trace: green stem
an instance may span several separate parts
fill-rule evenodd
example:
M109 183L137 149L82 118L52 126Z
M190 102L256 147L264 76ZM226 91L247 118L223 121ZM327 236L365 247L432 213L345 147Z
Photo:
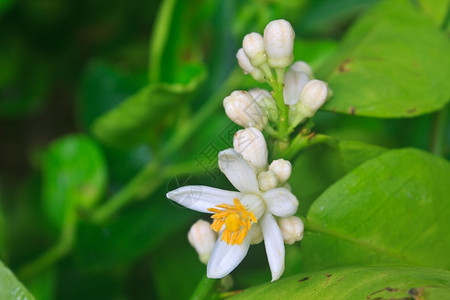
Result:
M313 145L326 142L333 140L330 136L319 134L311 136L306 136L300 133L292 140L292 141L288 148L287 147L286 151L282 152L281 157L285 159L290 160L295 157L296 154L300 151Z
M284 69L276 69L277 77L277 82L272 86L273 90L273 96L279 111L278 124L278 131L280 139L284 142L287 142L289 134L288 129L288 106L284 103L283 92Z
M205 275L201 280L194 291L190 299L193 300L201 300L205 299L208 300L218 298L217 292L217 288L219 281L215 279L211 279L209 278Z
M30 279L36 276L51 266L70 252L73 246L75 238L77 219L76 212L72 211L69 215L64 221L63 227L61 233L58 243L44 253L36 259L22 267L18 272L18 277L25 281Z
M161 65L163 52L166 45L167 40L169 36L170 25L172 20L173 12L176 2L175 0L165 0L161 5L159 10L150 42L150 51L149 58L150 56L149 79L152 82L156 82L160 81L161 73Z
M444 143L446 136L446 128L447 116L450 106L446 106L441 110L433 114L433 120L431 136L430 147L430 151L435 154L441 156L445 154Z

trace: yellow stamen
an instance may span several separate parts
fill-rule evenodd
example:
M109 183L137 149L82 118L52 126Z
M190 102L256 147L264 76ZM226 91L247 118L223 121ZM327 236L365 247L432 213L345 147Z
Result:
M241 203L236 197L233 200L234 205L224 204L215 205L217 207L223 209L209 208L208 210L215 213L212 217L214 221L211 226L214 231L219 232L224 224L225 226L221 240L222 240L229 244L234 245L236 244L241 245L250 229L252 222L257 224L257 220L252 212L248 212L246 208Z

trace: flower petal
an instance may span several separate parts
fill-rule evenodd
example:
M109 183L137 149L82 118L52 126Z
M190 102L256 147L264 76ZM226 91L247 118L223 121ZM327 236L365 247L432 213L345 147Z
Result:
M196 211L208 213L213 213L209 211L208 212L208 208L212 208L216 205L225 203L226 204L233 205L233 199L236 198L241 199L243 195L238 192L223 190L206 186L196 186L194 185L190 186L185 186L169 192L165 196L183 206Z
M262 218L260 223L262 230L268 260L270 268L272 275L272 282L279 279L283 272L285 266L284 262L285 258L285 250L284 246L283 237L279 227L271 213L266 213Z
M224 173L233 186L241 192L245 193L249 193L260 194L257 180L255 172L246 160L237 152L232 148L220 152L218 162L220 170Z
M290 105L294 105L299 101L301 92L304 87L310 79L306 73L302 72L296 72L291 68L286 74L284 79L284 83L285 87L283 91L283 95L285 104Z
M253 236L253 226L247 235L241 245L230 245L225 242L220 240L221 236L220 235L211 254L207 267L207 276L210 278L221 278L227 275L236 268L239 263L243 260L247 253Z
M298 205L298 201L296 197L290 191L285 188L275 188L268 191L262 195L262 197L266 204L266 206L269 212L276 216L285 217L293 215L297 211Z

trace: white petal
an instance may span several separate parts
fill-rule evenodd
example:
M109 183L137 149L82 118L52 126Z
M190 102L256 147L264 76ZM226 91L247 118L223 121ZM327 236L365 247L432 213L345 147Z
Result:
M280 278L284 270L285 251L283 237L279 227L274 218L270 213L266 213L261 220L260 224L262 229L267 256L270 268L272 275L272 282Z
M285 217L293 215L297 211L298 205L298 201L296 197L289 191L285 188L275 188L268 191L262 195L262 197L266 204L268 211L274 215L281 217Z
M285 86L283 91L283 95L285 104L290 105L294 105L299 101L301 92L304 87L308 82L310 80L309 76L305 73L301 72L295 72L292 68L285 74L284 84Z
M246 255L248 251L253 234L253 227L252 227L241 245L230 245L223 241L220 241L221 237L220 235L211 254L211 256L207 266L207 276L210 278L221 278L227 275L236 268Z
M247 161L237 152L231 148L220 152L218 162L220 170L224 173L233 186L241 192L246 193L250 193L259 194L259 189L257 180L255 172L251 167Z
M253 127L248 127L250 128L242 129L235 133L233 140L233 145L235 150L242 155L242 157L255 167L256 169L261 170L267 168L268 158L268 154L267 145L264 137L262 133L257 129Z
M229 191L219 189L206 186L194 186L185 186L177 189L173 191L167 193L166 197L176 202L181 205L193 210L207 213L211 213L207 208L213 208L215 205L223 203L233 205L233 199L236 198L241 199L243 195L239 192Z

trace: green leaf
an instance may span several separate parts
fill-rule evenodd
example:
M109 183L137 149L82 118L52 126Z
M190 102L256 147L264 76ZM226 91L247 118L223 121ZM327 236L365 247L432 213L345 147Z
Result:
M450 178L450 164L446 160L415 149L391 150L362 164L329 188L312 204L307 216L305 237L301 244L301 270L316 270L324 268L353 264L382 263L395 262L450 269L450 240L447 233L450 223L450 204L448 178ZM293 246L292 251L300 250Z
M352 27L335 55L323 64L317 75L327 81L334 95L323 107L326 110L349 114L385 118L412 117L441 109L450 100L450 91L448 87L448 79L450 75L450 44L444 33L439 31L433 23L416 9L406 0L384 1L362 18Z
M294 55L295 61L301 60L307 62L314 69L315 69L331 56L333 55L336 50L338 43L332 40L322 40L308 41L304 40L296 39L294 43Z
M140 89L146 82L145 74L131 74L117 67L102 61L92 61L82 76L79 93L77 100L79 118L84 128L89 128L96 118L114 107L126 98Z
M0 299L5 300L33 300L34 298L26 289L17 279L11 271L0 261Z
M273 283L269 283L248 289L230 299L305 299L309 300L320 299L346 300L351 299L436 299L447 299L450 292L450 272L446 271L426 268L418 268L407 266L384 266L380 267L345 267L320 271L313 273L302 273Z
M93 140L86 136L82 135L69 135L52 143L49 148L44 158L43 171L43 199L44 211L53 225L60 227L67 216L77 208L87 210L93 207L103 194L105 188L107 177L104 159L99 147Z
M142 141L150 139L152 126L158 126L158 122L167 116L169 110L180 104L183 100L186 101L190 94L195 90L205 77L205 73L193 78L187 85L159 83L151 84L143 88L135 94L126 99L116 107L100 117L94 122L92 129L94 135L104 142L121 148L133 146Z
M210 38L211 34L205 26L205 21L210 19L217 3L211 0L202 0L190 2L175 0L164 0L161 5L155 24L150 47L150 56L149 77L151 82L158 82L187 84L191 77L196 77L204 73L205 67L202 62L202 51L200 47L202 44L202 39Z
M445 19L448 13L449 13L450 5L450 1L448 0L419 0L420 5L425 14L429 16L435 23L436 25L440 27L444 25Z
M300 203L299 214L306 215L309 207L314 200L332 184L356 167L367 160L376 157L387 150L381 147L353 141L335 141L334 143L320 144L307 149L299 155L297 159L293 162L293 168L291 177L289 181L290 182L293 193L299 197Z

